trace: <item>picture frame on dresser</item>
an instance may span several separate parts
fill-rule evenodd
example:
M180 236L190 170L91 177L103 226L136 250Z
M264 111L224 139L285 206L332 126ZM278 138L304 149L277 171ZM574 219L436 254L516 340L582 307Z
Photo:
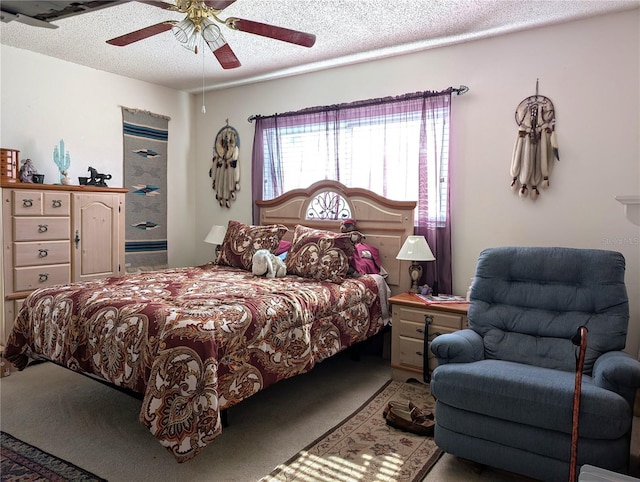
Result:
M3 316L0 325L0 346L5 344L24 299L34 290L43 287L103 277L124 275L124 196L128 189L85 186L51 185L3 181L0 185L2 201L1 217L2 227L2 280L0 291L3 303Z
M411 378L417 379L428 383L430 379L430 374L437 365L436 359L430 352L429 347L432 340L442 334L455 332L468 326L467 312L469 306L468 302L452 303L426 303L411 293L400 293L390 298L392 317L391 340L391 356L392 380L405 381Z

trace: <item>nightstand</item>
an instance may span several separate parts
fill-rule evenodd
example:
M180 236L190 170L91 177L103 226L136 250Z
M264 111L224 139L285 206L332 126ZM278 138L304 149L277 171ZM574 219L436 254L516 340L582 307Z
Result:
M437 335L454 332L467 327L467 319L468 303L448 303L427 305L408 293L402 293L389 298L392 308L391 354L392 377L394 380L405 381L409 378L416 378L422 381L428 381L430 372L437 366L437 361L428 349L428 345ZM426 355L428 360L428 375L424 377L424 359ZM427 340L425 345L425 335Z

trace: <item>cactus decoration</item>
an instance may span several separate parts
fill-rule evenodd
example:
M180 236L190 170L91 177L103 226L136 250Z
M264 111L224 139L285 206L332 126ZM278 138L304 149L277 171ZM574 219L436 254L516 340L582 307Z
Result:
M59 146L54 147L53 155L53 159L58 168L60 172L60 181L61 183L64 176L65 178L68 169L70 165L70 156L69 152L65 152L65 148L64 141L60 139Z

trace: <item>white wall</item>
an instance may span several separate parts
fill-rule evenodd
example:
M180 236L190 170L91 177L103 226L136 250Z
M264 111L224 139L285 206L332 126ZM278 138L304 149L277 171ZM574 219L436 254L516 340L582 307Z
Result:
M481 249L499 245L566 246L619 250L627 259L626 281L631 301L631 319L626 350L636 356L640 344L640 228L626 219L623 206L613 199L618 194L640 194L639 148L640 66L640 9L362 64L207 93L207 116L197 114L197 214L202 223L196 227L196 239L203 239L212 223L225 224L230 218L251 221L250 161L253 126L245 120L252 114L269 114L302 108L467 84L471 92L453 100L451 158L454 284L455 293L465 294ZM561 159L552 174L550 190L543 192L537 201L523 200L509 190L509 166L516 130L514 111L520 101L535 93L536 79L540 80L540 93L551 98L557 110L557 129ZM215 133L228 120L240 133L243 176L239 199L229 211L216 206L207 175ZM203 251L196 254L202 263L211 257L204 242ZM201 100L193 102L199 113Z
M193 179L192 125L193 117L188 94L69 63L24 50L1 45L0 93L2 102L0 132L1 147L20 150L20 160L31 158L39 173L45 174L45 183L58 183L58 169L53 160L53 150L62 138L71 158L69 174L76 185L78 176L88 176L87 167L92 166L100 172L113 174L108 186L123 187L123 142L121 105L169 116L168 171L168 185L169 263L173 266L191 265L194 246L193 230L195 223L195 214L192 207L195 203L195 194L191 186Z

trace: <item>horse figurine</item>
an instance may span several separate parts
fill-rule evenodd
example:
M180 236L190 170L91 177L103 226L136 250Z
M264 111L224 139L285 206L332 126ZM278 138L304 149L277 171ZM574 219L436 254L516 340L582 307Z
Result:
M96 169L92 167L89 167L88 170L90 173L91 178L87 181L87 185L91 185L103 187L107 187L105 180L109 180L112 178L111 174L104 174L98 173Z

